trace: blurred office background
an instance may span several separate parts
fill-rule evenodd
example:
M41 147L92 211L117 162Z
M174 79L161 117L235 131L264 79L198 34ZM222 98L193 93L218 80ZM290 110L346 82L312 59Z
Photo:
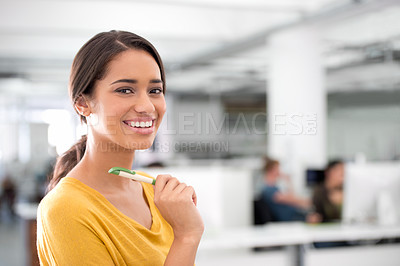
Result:
M34 219L32 205L23 203L37 203L43 195L48 174L56 157L68 149L85 131L71 105L67 90L70 67L74 56L81 46L96 33L113 29L127 30L143 36L152 42L161 54L167 71L167 114L153 147L148 151L137 151L134 168L142 168L156 164L165 167L148 169L151 173L169 172L195 186L199 195L199 206L206 224L206 236L216 236L222 229L251 227L253 223L253 199L259 191L262 158L267 155L280 160L282 170L290 176L297 194L309 198L311 190L307 183L306 169L322 169L330 158L340 158L357 167L373 164L396 166L400 163L400 1L396 0L246 0L194 0L44 1L0 0L0 183L13 183L15 189L16 217L7 208L6 200L2 201L0 212L0 265L25 265L30 261L29 219ZM212 240L199 251L198 265L267 265L289 265L286 248L254 253L251 249L232 252L231 247L212 245ZM364 246L340 254L351 261L352 253L363 254L370 252L381 264L400 263L400 245L391 244L388 252L374 249L375 239ZM306 265L318 265L338 256L334 253L312 253L306 258ZM398 226L396 234L387 236L389 242L400 237ZM397 254L397 258L385 262L386 254Z

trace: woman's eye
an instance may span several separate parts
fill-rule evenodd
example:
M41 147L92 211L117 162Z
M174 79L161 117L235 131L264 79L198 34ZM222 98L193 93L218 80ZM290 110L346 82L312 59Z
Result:
M153 94L162 94L163 93L163 89L161 88L154 88L150 90L150 93Z
M133 90L130 88L121 88L116 91L123 94L128 94L133 93Z

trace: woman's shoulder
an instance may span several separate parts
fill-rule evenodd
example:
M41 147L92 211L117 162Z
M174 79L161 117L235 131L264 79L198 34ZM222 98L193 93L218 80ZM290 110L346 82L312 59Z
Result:
M324 201L327 197L327 192L325 187L323 183L321 183L314 186L313 191L312 197L314 202L320 202Z
M56 215L63 214L61 215L76 214L80 210L87 209L90 202L90 197L92 197L85 187L81 186L78 180L74 180L74 178L64 177L41 201L39 205L39 212L46 215Z
M323 183L319 183L315 185L314 184L313 190L314 194L321 194L325 193L325 189L326 190L324 185Z

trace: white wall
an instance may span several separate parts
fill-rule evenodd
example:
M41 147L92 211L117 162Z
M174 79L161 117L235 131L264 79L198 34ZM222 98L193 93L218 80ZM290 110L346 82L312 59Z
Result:
M364 153L367 160L392 160L395 156L400 157L400 106L380 106L382 107L346 108L332 110L328 116L328 132L327 136L328 146L328 157L332 158L337 157L343 157L347 159L352 159L358 153Z
M175 139L186 142L203 141L201 142L210 141L215 141L219 140L218 130L214 130L212 123L214 122L218 128L223 121L222 116L223 111L221 104L218 100L213 98L211 99L204 98L196 99L179 99L174 99L174 105L167 107L171 110L168 118L173 118L173 127L176 131Z

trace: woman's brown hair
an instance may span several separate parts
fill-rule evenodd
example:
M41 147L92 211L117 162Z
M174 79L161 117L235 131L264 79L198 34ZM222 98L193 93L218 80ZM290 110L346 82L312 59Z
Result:
M124 31L113 31L99 33L93 37L86 43L82 47L78 52L74 59L71 70L69 86L69 95L74 105L79 98L83 96L89 99L93 97L95 82L100 80L105 76L109 62L119 54L130 49L142 50L150 54L155 60L160 68L161 78L164 84L164 94L165 92L165 73L162 61L157 51L151 43L142 37L132 33ZM48 191L54 188L59 181L75 167L82 158L85 152L87 136L85 135L67 151L58 158L49 182ZM80 115L81 122L87 123L85 116Z

